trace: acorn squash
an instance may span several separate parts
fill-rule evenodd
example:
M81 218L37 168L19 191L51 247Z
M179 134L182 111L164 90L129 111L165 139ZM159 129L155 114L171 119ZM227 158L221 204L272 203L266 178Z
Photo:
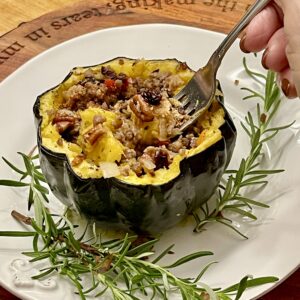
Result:
M216 189L223 173L231 158L236 138L236 130L230 117L223 105L223 96L221 90L217 91L214 102L206 113L186 132L175 139L171 138L178 128L188 117L173 97L190 79L194 73L187 65L174 59L160 60L137 60L120 57L98 65L74 68L60 84L37 97L34 107L34 111L37 128L37 138L42 170L54 195L67 206L75 206L79 212L90 218L108 223L119 223L136 231L153 233L162 231L176 224L210 198Z

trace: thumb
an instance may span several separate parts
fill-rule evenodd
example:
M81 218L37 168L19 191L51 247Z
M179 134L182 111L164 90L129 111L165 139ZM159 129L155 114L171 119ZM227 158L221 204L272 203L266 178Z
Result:
M286 53L294 82L297 90L298 96L300 96L300 21L299 23L300 15L300 0L275 0L278 6L280 6L283 12L284 16L284 29L286 36L287 40L287 44Z

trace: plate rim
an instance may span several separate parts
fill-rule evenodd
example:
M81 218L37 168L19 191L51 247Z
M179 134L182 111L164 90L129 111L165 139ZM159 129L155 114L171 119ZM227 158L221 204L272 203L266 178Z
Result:
M43 59L43 57L48 55L48 53L54 51L58 48L64 48L65 46L74 42L74 40L83 39L87 39L92 36L104 31L106 32L125 29L131 29L137 27L141 28L146 27L154 28L165 27L179 28L183 30L187 30L200 31L210 34L214 34L217 36L226 36L222 33L187 25L174 24L170 23L147 23L143 24L133 24L122 26L117 26L108 28L100 29L83 34L72 38L57 44L43 51L37 55L31 58L15 70L4 79L0 83L0 90L7 84L5 83L14 80L15 75L27 68L30 64L34 64L36 60ZM300 262L297 266L287 274L281 278L274 284L273 284L258 295L251 299L255 299L264 295L274 289L294 273L300 266ZM0 277L0 284L7 290L18 297L22 299L34 300L37 298L28 297L18 290L13 290L7 285L3 281Z

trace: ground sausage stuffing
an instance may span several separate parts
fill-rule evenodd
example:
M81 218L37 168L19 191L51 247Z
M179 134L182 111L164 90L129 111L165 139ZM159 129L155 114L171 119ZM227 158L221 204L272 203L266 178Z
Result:
M196 148L200 129L195 127L174 141L170 139L181 124L189 118L184 112L180 105L173 97L175 92L183 83L179 76L170 73L162 72L158 69L153 71L146 80L138 77L132 78L122 73L117 74L110 66L102 66L101 70L96 74L90 70L85 71L84 79L68 88L63 95L63 102L57 110L51 112L52 116L52 122L56 127L62 139L76 144L78 139L81 121L79 111L92 107L98 107L113 112L117 117L113 124L113 136L123 144L124 150L121 160L116 162L122 175L127 176L131 170L138 176L146 174L153 175L156 170L169 167L175 155L183 153L187 149ZM93 126L83 137L85 141L93 145L105 135L106 130L103 124L107 119L101 115L95 115L93 119ZM158 125L158 136L147 142L143 138L143 133L149 129L147 125L155 121ZM72 160L72 165L79 165L85 158L84 152ZM180 64L179 67L186 68L186 64ZM120 59L119 64L125 63ZM61 138L57 143L61 143Z

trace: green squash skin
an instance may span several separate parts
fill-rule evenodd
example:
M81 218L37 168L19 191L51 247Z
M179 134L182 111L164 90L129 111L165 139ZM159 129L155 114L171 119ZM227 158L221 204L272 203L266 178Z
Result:
M72 168L65 154L53 152L42 145L40 126L42 120L39 111L39 99L42 95L37 98L33 109L37 128L37 137L41 168L51 190L56 197L67 206L76 207L78 211L90 219L110 224L119 224L126 228L139 233L144 232L152 234L159 233L177 224L193 211L204 203L213 195L232 156L236 139L236 130L231 118L225 108L225 122L221 127L222 139L204 151L193 156L183 159L180 163L180 174L169 182L159 185L135 185L124 182L115 178L83 179L73 172ZM219 96L218 102L222 103L223 99Z

